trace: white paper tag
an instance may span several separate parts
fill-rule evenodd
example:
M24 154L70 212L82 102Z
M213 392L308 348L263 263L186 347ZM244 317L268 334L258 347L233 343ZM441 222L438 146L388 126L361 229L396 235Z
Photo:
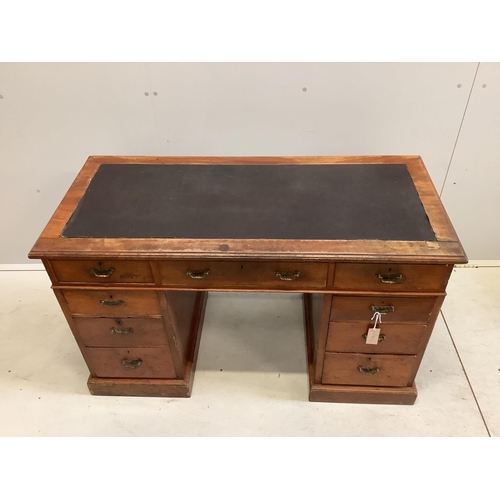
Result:
M366 340L366 344L372 344L377 345L379 340L380 328L369 328L367 333Z

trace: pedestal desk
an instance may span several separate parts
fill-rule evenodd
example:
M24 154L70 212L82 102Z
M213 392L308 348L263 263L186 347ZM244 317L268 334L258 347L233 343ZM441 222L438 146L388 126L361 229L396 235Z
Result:
M52 287L90 371L88 386L91 394L106 395L190 397L207 294L211 290L294 292L303 294L306 341L311 401L399 404L413 404L417 395L414 380L445 295L446 286L454 264L467 262L466 256L422 161L418 156L314 157L139 157L90 156L28 256L42 260L52 283Z

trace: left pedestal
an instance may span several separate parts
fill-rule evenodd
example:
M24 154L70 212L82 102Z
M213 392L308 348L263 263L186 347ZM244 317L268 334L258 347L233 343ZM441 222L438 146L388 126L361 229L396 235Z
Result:
M54 263L46 264L47 270L53 279L53 289L89 369L88 388L93 395L129 396L190 397L207 297L207 292L193 291L161 290L154 283L126 284L109 280L119 266L113 267L97 262L88 264L82 275L97 277L108 282L99 283L76 281L73 277L70 283L64 283L65 273ZM128 275L129 281L137 275ZM127 279L126 274L121 274L120 278Z

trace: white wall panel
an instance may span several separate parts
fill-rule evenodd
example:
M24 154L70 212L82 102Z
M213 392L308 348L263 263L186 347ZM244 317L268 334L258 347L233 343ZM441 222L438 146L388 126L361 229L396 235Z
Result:
M152 89L159 94L153 99L163 152L182 155L347 155L370 154L418 154L422 156L436 185L440 190L448 166L476 69L475 63L217 63L150 63L147 67Z
M365 63L209 63L13 64L0 63L0 142L0 263L28 263L26 255L86 158L92 154L167 155L310 155L421 154L437 187L441 189L476 69L476 63Z
M481 63L478 72L459 138L442 195L443 202L470 259L500 259L500 63Z
M17 263L28 262L28 252L88 156L96 154L157 154L158 140L154 122L151 100L143 94L147 89L147 77L144 63L132 64L90 64L1 63L0 68L0 137L0 233L2 240L0 247L0 263Z

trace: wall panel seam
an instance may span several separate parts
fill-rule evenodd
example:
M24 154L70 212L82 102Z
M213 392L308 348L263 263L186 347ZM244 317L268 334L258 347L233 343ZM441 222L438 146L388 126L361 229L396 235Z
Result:
M464 110L461 122L458 130L457 135L452 151L446 172L441 189L438 195L441 197L443 193L448 176L454 156L455 151L459 140L462 128L465 118L470 100L475 84L476 79L480 66L480 62L478 62L470 90Z

